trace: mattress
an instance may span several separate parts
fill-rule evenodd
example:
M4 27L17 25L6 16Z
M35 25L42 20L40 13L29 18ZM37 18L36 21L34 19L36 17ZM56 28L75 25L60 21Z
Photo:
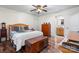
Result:
M25 31L27 32L14 32L12 33L11 31L11 38L16 46L16 51L18 51L22 48L21 47L25 45L25 40L26 40L36 37L43 35L44 34L40 31L27 31L29 32Z

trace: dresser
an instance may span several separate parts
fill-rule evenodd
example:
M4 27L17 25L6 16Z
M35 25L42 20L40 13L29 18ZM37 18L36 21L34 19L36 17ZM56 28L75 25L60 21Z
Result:
M44 23L40 26L43 28L41 28L44 36L51 36L51 24L49 23Z
M64 36L64 28L60 27L57 27L56 30L56 34L60 36Z
M0 44L1 42L1 29L0 31Z
M7 34L6 23L2 23L2 28L0 30L0 41L2 38L6 38L7 41Z
M1 38L5 37L7 41L7 29L1 29Z

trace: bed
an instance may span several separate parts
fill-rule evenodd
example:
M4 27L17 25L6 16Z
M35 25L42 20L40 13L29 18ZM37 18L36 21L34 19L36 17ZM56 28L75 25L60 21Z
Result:
M16 44L16 51L18 51L22 48L21 47L25 45L25 40L26 40L37 37L42 36L43 36L43 33L41 31L37 31L31 30L29 29L29 25L23 24L16 24L12 25L9 25L9 36L11 40L14 44L15 46Z

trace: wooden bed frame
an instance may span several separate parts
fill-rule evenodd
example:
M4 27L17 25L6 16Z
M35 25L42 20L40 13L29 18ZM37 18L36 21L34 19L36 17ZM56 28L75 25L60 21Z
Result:
M40 42L44 42L40 48L39 51L41 51L41 48L43 49L46 46L48 45L48 38L44 36L39 36L39 37L36 37L32 39L27 40L28 43L30 41L31 42L37 41L38 43L40 43L41 46L41 43ZM10 31L13 31L14 30L14 27L23 27L23 26L30 26L25 24L13 24L13 25L9 25L9 35L10 35ZM25 50L27 50L29 48L25 47ZM39 44L37 44L38 46L34 48L38 48ZM25 46L28 46L28 44L25 44ZM33 47L30 47L31 50ZM35 51L35 52L38 52L38 51ZM44 39L46 39L45 41ZM29 52L29 51L26 51ZM33 51L30 51L33 52ZM44 46L42 47L42 46ZM40 38L40 39L39 38ZM10 39L11 40L11 39ZM36 39L36 40L35 40ZM38 40L38 41L37 40ZM12 41L13 42L13 41ZM46 43L45 43L46 42ZM34 43L35 44L35 43ZM31 44L30 44L31 45ZM32 45L33 45L33 44Z
M29 27L29 25L23 24L12 24L14 25L9 25L9 31L12 30L14 30L14 27L22 27L26 26Z
M29 27L29 25L25 24L12 24L14 25L9 25L9 37L10 35L10 31L13 31L14 29L14 27L25 27L23 26L27 27L25 26Z

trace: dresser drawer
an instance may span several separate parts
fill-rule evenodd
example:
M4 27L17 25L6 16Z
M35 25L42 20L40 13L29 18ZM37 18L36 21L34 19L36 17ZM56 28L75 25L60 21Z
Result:
M3 30L1 30L1 37L6 37L7 35L7 30L5 29Z

